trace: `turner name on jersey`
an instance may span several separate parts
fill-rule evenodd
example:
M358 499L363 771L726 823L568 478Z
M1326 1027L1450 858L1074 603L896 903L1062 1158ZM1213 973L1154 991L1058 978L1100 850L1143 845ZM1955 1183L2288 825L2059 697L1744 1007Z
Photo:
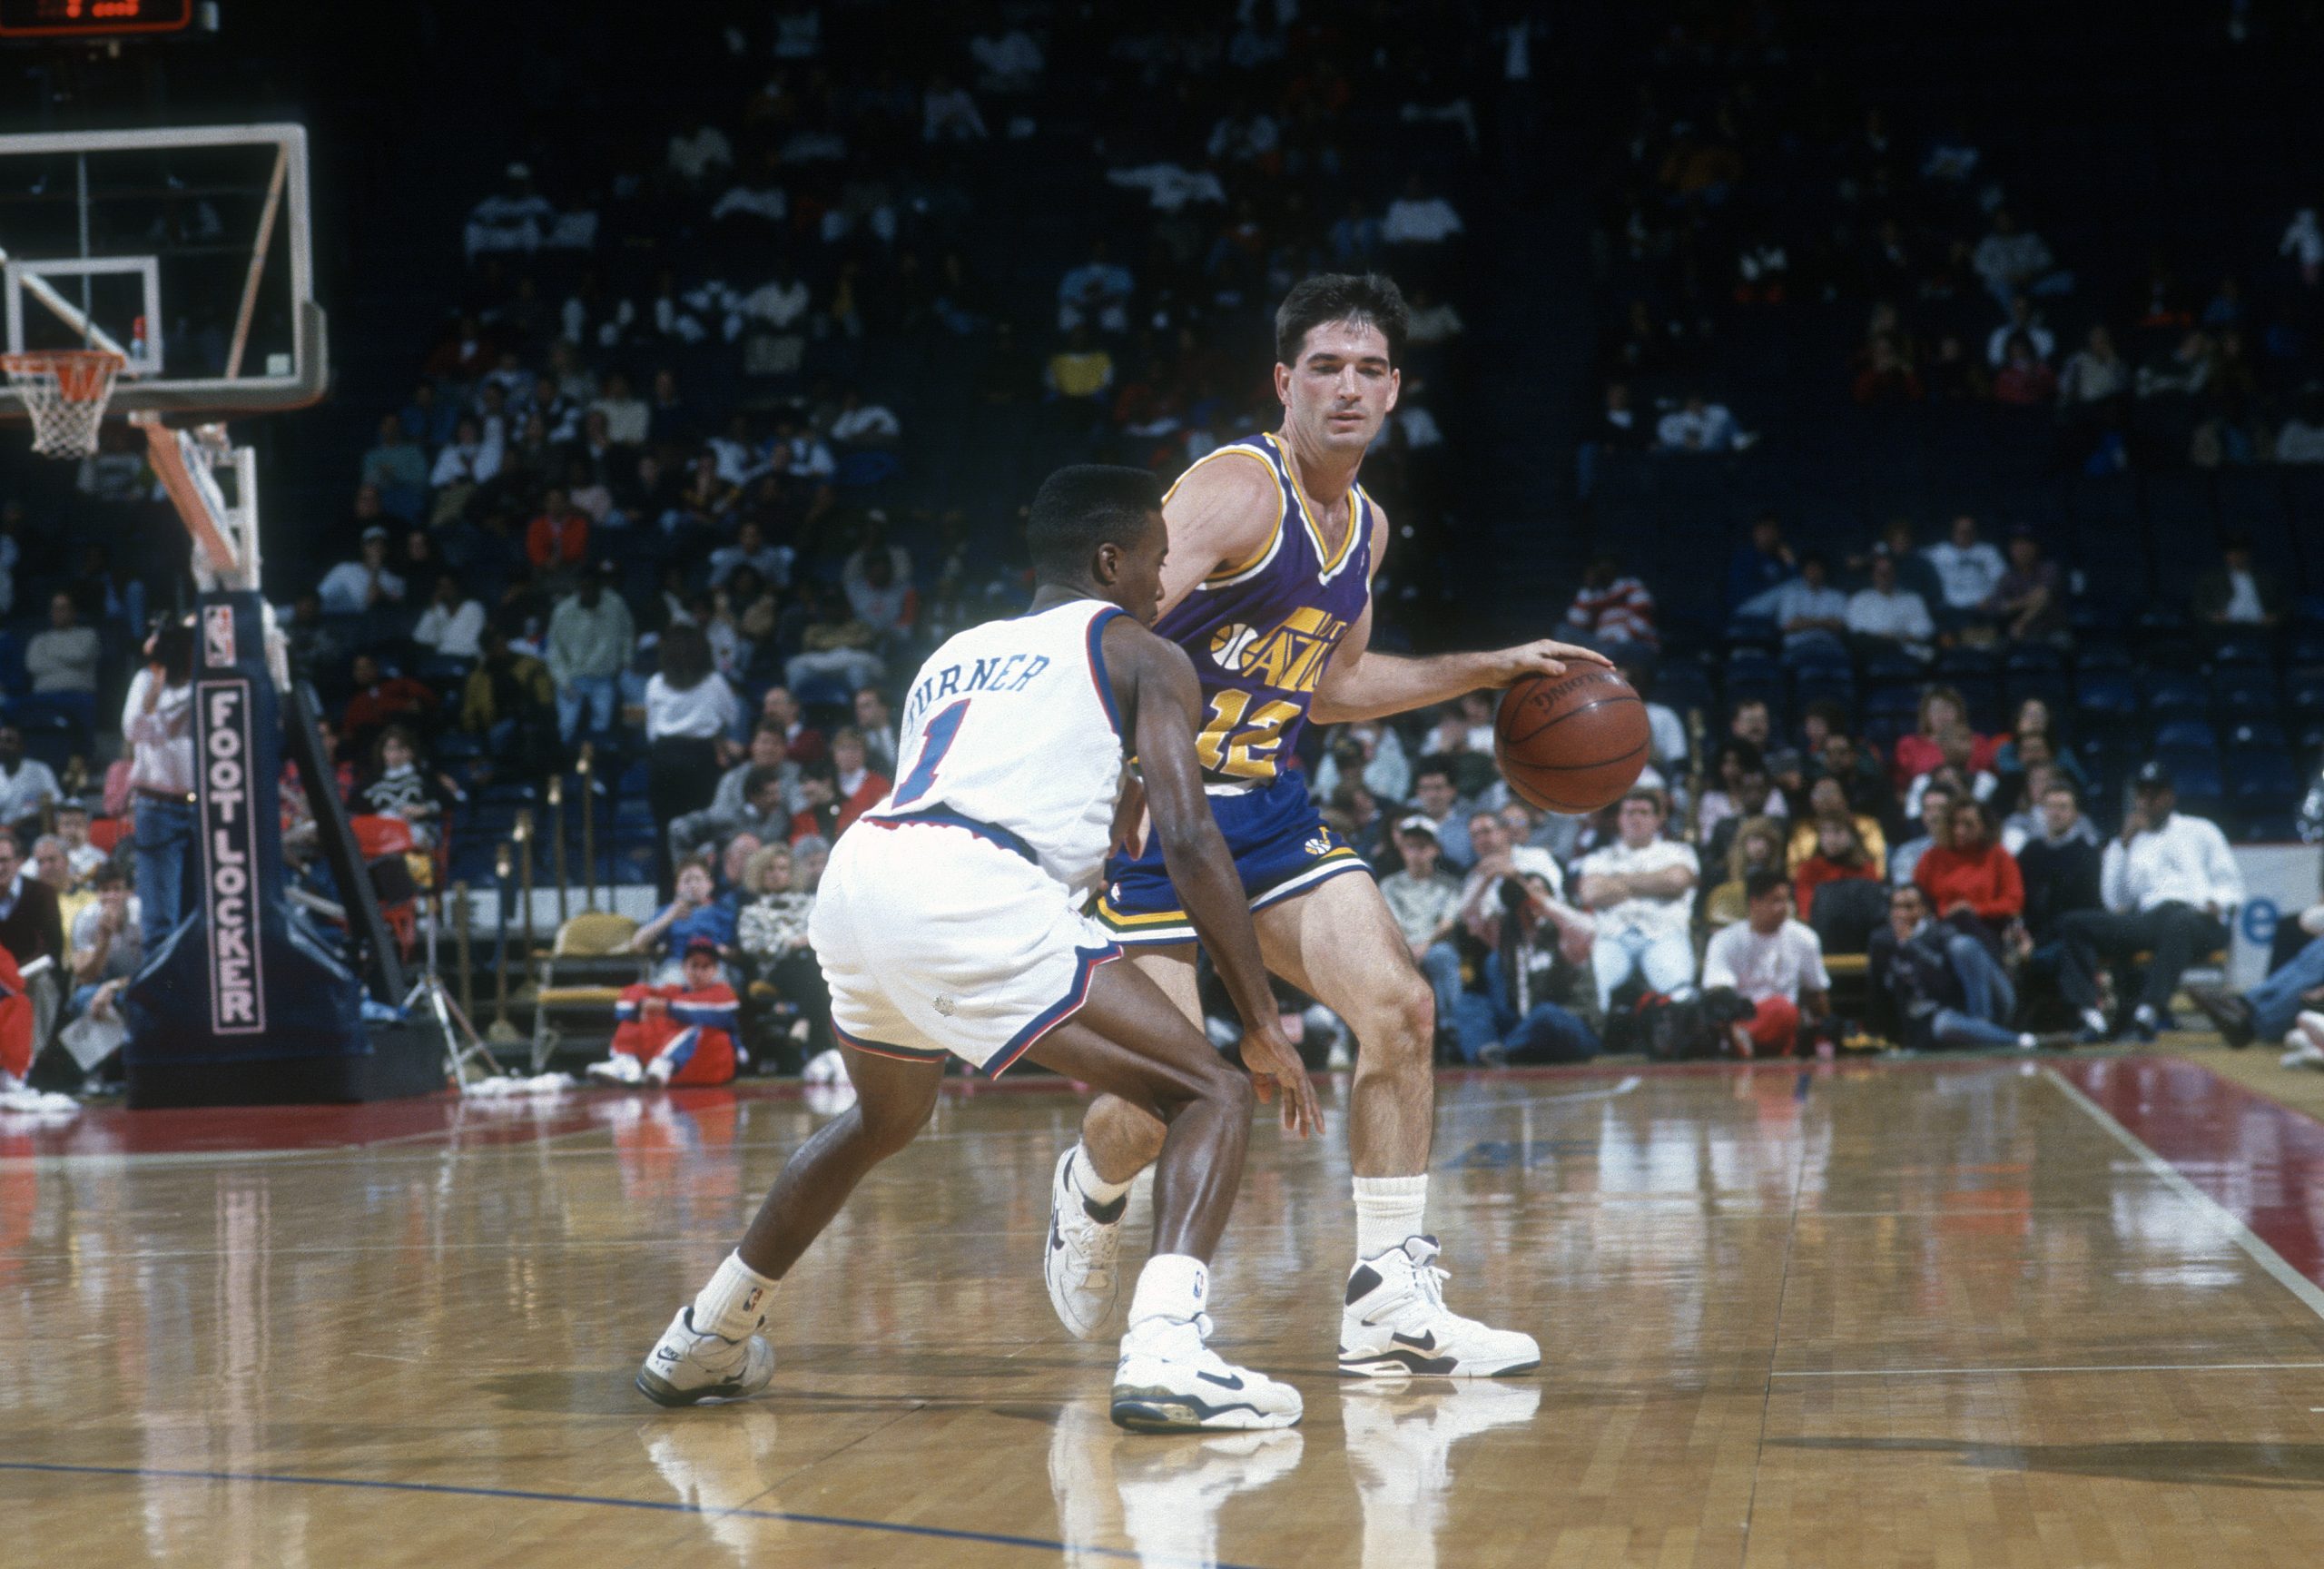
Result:
M983 692L1022 693L1051 666L1049 656L1022 649L1012 653L958 660L940 666L933 660L923 667L907 700L901 722L907 730L919 723L934 704L947 697Z

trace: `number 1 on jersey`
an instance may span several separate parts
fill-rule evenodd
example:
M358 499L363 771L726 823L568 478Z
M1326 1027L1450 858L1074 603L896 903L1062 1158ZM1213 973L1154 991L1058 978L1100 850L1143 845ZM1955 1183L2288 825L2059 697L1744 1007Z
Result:
M925 795L933 785L940 762L954 742L971 699L962 697L932 715L922 731L919 754L911 773L897 788L891 801L894 807L905 807Z

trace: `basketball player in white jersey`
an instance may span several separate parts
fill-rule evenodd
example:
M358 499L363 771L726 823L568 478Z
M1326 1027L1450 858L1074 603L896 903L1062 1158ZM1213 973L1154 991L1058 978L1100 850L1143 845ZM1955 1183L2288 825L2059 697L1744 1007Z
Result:
M1202 685L1206 716L1197 747L1216 819L1237 863L1268 967L1349 1021L1360 1043L1348 1120L1358 1255L1343 1296L1338 1366L1349 1375L1490 1377L1538 1366L1535 1340L1453 1314L1443 1304L1425 1211L1433 1110L1433 997L1364 862L1324 824L1290 758L1301 725L1382 718L1535 675L1561 676L1568 662L1609 663L1590 650L1544 640L1493 652L1401 657L1371 651L1371 587L1393 536L1387 517L1356 480L1362 459L1396 401L1407 312L1394 282L1375 275L1323 275L1296 285L1277 311L1275 385L1285 413L1279 430L1222 445L1189 469L1164 499L1170 538L1157 630L1188 652ZM1087 1339L1100 1333L1114 1310L1120 1196L1162 1148L1165 1126L1139 1107L1102 1096L1085 1116L1081 1143L1061 1156L1052 1187L1052 1230L1044 1267L1052 1303L1068 1329ZM1151 844L1112 863L1098 917L1191 1017L1198 1017L1192 924L1166 864L1170 830L1156 819Z
M794 1152L741 1243L654 1347L635 1382L665 1406L746 1396L769 1385L774 1355L761 1335L781 1281L870 1169L907 1145L931 1115L949 1056L994 1075L1021 1056L1117 1096L1168 1126L1159 1151L1153 1254L1138 1281L1112 1390L1112 1419L1137 1430L1283 1427L1299 1420L1303 1404L1291 1386L1226 1363L1207 1349L1207 1266L1238 1189L1254 1098L1281 1097L1284 1126L1304 1137L1320 1127L1315 1098L1298 1057L1284 1038L1239 883L1203 791L1194 746L1197 684L1186 655L1147 629L1157 610L1167 543L1155 479L1140 469L1075 467L1051 476L1035 498L1027 532L1039 586L1027 615L971 628L949 640L921 668L905 705L894 791L838 840L823 878L809 933L831 992L833 1023L859 1100ZM1245 1076L1157 988L1083 912L1111 844L1132 740L1153 820L1171 835L1171 869L1242 1015Z

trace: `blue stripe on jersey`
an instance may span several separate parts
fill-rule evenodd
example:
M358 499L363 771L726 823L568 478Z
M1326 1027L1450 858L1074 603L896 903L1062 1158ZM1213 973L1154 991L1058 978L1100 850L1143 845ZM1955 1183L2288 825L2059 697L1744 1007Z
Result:
M1077 947L1078 964L1074 982L1065 996L1019 1031L995 1057L988 1061L981 1070L989 1077L997 1077L1049 1031L1084 1006L1096 966L1121 956L1123 951L1119 945L1110 942L1100 947Z
M1110 726L1118 738L1123 736L1121 715L1103 657L1102 638L1105 628L1113 619L1125 614L1119 607L1108 606L1091 618L1087 634L1088 653L1092 681Z
M866 815L861 821L882 827L916 824L951 826L967 830L1014 854L1038 867L1039 856L1023 838L1007 828L970 817L943 805L913 812L891 814Z

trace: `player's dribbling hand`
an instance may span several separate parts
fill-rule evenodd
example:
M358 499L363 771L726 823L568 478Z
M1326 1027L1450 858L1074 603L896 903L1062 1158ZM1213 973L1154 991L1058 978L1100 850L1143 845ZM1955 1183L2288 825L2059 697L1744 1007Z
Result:
M1506 687L1529 676L1560 676L1576 664L1612 668L1612 662L1602 654L1584 646L1544 639L1501 650L1489 656L1496 667L1491 686Z
M1281 1117L1283 1130L1303 1139L1322 1132L1323 1120L1311 1081L1301 1058L1277 1027L1268 1024L1245 1031L1240 1048L1244 1063L1253 1076L1255 1091L1263 1103L1273 1103L1279 1090L1282 1096Z

